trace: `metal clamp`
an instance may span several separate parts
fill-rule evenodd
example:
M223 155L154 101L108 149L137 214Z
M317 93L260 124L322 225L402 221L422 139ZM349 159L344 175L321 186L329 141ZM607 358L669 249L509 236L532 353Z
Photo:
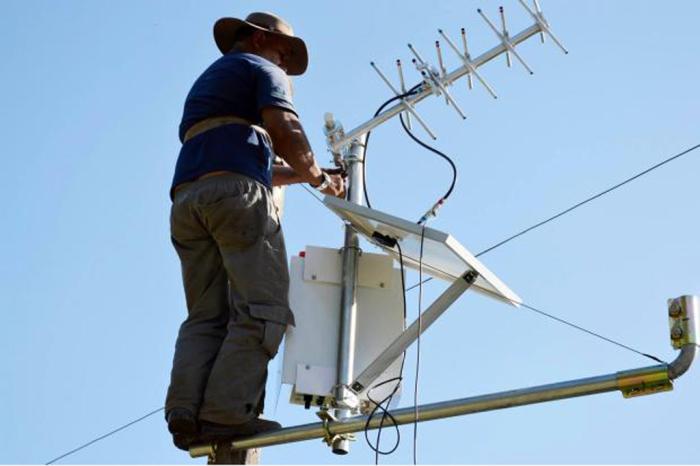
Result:
M315 414L322 420L322 425L324 432L324 436L322 440L329 446L332 446L333 443L339 436L332 433L329 426L330 422L337 422L337 418L327 409L322 409Z
M338 422L338 420L328 409L322 409L315 414L322 420L322 426L324 433L323 442L332 447L336 441L341 440L355 441L356 437L352 433L342 434L334 434L329 427L332 422Z
M619 372L617 374L617 380L618 388L622 393L625 398L655 394L660 392L673 390L673 386L668 373L668 366L664 364L653 368L648 368Z

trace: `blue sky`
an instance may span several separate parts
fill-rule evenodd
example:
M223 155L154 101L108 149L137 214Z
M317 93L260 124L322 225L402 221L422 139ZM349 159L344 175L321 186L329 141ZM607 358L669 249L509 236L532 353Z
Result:
M311 63L307 74L294 80L296 106L320 161L328 161L322 129L324 112L332 111L348 130L367 120L390 93L368 65L372 59L391 77L395 58L409 62L408 41L429 57L439 27L457 38L460 26L469 28L473 56L493 47L497 40L475 11L480 6L495 20L499 3L488 1L385 2L179 1L121 2L4 0L0 26L3 162L0 291L5 307L0 324L1 398L4 402L2 463L41 463L163 405L175 336L185 311L177 258L169 242L167 194L178 149L177 130L185 95L196 76L219 55L211 37L211 25L220 16L243 17L253 10L271 10L287 18L309 46ZM542 1L545 14L571 54L564 56L551 44L532 39L518 49L536 73L531 77L516 63L508 70L502 57L479 70L500 95L495 102L479 87L468 93L464 80L456 83L452 92L469 116L464 123L438 98L427 100L419 109L439 136L434 145L454 157L460 171L456 191L431 226L450 233L474 253L700 141L700 88L697 84L700 6L696 2ZM669 361L675 357L667 337L666 298L700 293L700 248L697 244L700 153L694 152L611 194L482 257L484 263L529 304ZM425 463L687 463L700 461L700 446L688 436L697 426L700 371L692 370L678 381L673 392L630 400L613 393L427 423L419 425L419 461ZM468 294L422 337L419 401L425 403L608 373L651 364L648 360L534 314ZM416 220L446 188L451 176L444 162L411 143L394 120L372 133L367 179L375 208ZM65 459L69 463L200 463L174 448L159 414ZM298 186L288 190L284 226L290 255L309 245L338 247L343 239L340 221ZM264 463L372 463L370 448L358 440L347 457L334 457L319 440L265 449ZM288 389L283 388L278 408L268 413L286 426L315 421L313 413L287 404ZM515 0L504 1L512 34L530 25L530 20ZM411 427L405 427L399 450L384 463L411 463ZM412 403L415 352L407 358L403 407ZM425 286L425 303L447 286L436 280ZM409 317L415 318L417 294L408 293ZM448 69L458 66L449 49L445 49ZM417 83L417 75L407 69L408 82Z

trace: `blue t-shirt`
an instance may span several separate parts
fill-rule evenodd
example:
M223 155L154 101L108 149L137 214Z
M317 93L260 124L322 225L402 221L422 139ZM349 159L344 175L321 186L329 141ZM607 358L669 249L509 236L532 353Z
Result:
M196 123L207 118L222 116L237 116L256 124L262 124L261 109L271 106L278 107L296 113L292 101L288 77L283 70L268 60L250 53L233 52L220 57L196 80L185 101L183 116L178 130L181 142L189 128ZM248 125L228 124L203 132L184 143L180 151L175 170L172 187L184 182L191 181L209 172L223 170L241 173L271 188L273 153L268 141Z

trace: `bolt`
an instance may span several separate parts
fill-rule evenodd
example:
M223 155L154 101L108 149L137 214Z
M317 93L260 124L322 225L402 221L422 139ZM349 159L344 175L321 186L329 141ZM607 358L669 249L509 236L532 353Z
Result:
M305 369L308 370L310 370L310 365L305 365Z
M316 280L317 278L317 277L314 273L311 278L313 279L311 280Z
M675 340L679 340L683 335L683 329L679 327L674 327L671 332L671 338Z
M675 318L679 317L682 313L682 309L680 305L676 300L675 302L673 302L669 308L669 316Z
M385 283L384 282L380 282L379 286L381 287L379 288L383 288L385 287Z

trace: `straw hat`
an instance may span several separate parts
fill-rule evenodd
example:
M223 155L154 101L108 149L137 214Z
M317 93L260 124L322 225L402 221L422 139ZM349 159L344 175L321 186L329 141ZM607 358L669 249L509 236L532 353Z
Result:
M245 20L227 17L219 19L214 26L214 37L219 50L224 54L228 53L234 45L233 40L237 31L247 26L273 34L286 40L291 45L291 54L286 59L285 66L289 75L300 75L304 73L308 64L308 55L306 45L302 39L295 37L291 25L277 15L265 12L254 12L247 16Z

